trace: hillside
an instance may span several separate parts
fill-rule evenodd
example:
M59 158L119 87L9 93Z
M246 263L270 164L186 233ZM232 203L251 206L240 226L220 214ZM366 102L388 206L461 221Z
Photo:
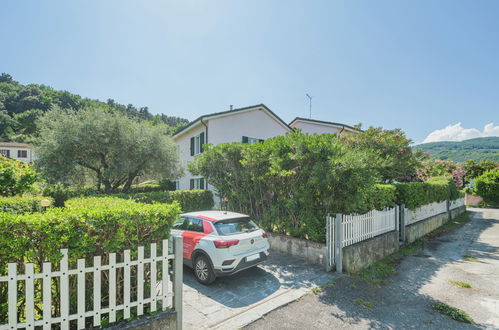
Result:
M475 161L488 160L499 162L499 137L487 137L483 138L478 138L466 140L459 142L436 142L416 145L412 148L415 150L423 150L430 153L432 157L445 160L451 160L455 162L462 162L470 159Z
M138 108L131 104L125 105L116 103L113 99L109 99L105 102L82 97L79 95L64 91L57 90L45 85L33 84L23 85L16 81L8 74L4 73L0 75L0 141L15 141L20 142L27 141L31 135L36 134L36 119L55 106L65 109L71 109L78 110L87 107L101 107L122 112L135 119L149 121L155 124L163 123L171 127L170 132L174 132L178 128L187 124L189 120L182 118L163 114L159 115L154 115L150 113L147 107L142 107Z

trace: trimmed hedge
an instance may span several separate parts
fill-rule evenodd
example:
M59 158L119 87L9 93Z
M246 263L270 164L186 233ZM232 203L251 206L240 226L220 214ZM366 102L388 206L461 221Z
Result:
M57 262L61 256L59 250L63 248L68 248L71 262L81 258L113 252L119 252L152 242L158 242L169 236L170 230L181 210L177 201L170 204L145 204L113 197L105 198L81 198L68 201L66 208L52 208L43 213L16 214L12 213L0 213L0 273L5 270L6 262L33 262L39 266L45 261Z
M4 212L0 214L0 276L5 275L7 270L7 263L13 262L18 264L18 268L21 272L25 262L32 262L38 273L42 268L43 262L53 262L53 269L58 269L61 257L60 248L69 248L69 263L74 266L77 259L85 258L90 265L93 256L102 256L102 264L107 264L109 259L108 253L118 252L117 260L122 260L121 252L126 249L131 249L132 258L136 258L137 246L144 246L146 257L150 254L150 243L157 242L169 237L171 229L180 212L179 204L175 201L171 204L146 204L110 197L80 198L67 201L67 208L52 208L42 213L17 214ZM0 286L0 325L7 322L7 293L6 286ZM60 303L60 290L58 285L52 285L52 306L56 311ZM116 292L124 292L123 269L117 269ZM42 304L42 287L35 284L35 306ZM87 297L91 297L93 278L86 278ZM75 304L76 297L76 285L69 285L70 297ZM24 318L24 301L20 301L18 308L20 319ZM106 280L103 280L102 289L103 304L106 305ZM130 291L132 295L136 294L136 282L132 281ZM136 279L137 273L136 267L131 267L131 277ZM124 304L123 297L118 296L116 304ZM86 309L91 308L92 300L86 300ZM40 317L41 311L35 309L35 318ZM92 327L91 321L87 320L85 328ZM18 290L24 290L21 281L18 285ZM122 314L117 314L118 319L123 319ZM161 276L160 268L157 276ZM158 250L162 245L158 244Z
M43 211L44 208L41 205L41 201L47 199L53 201L51 198L43 197L0 197L0 212L7 212L11 213L20 214L32 212L38 212Z
M111 196L127 199L131 199L137 202L146 203L171 203L176 200L179 204L182 212L187 212L203 210L210 210L214 207L213 195L211 191L207 190L179 190L177 191L151 192L147 193L123 194L115 194Z
M424 205L436 202L442 202L448 199L453 201L461 196L452 178L446 177L436 177L424 182L412 182L395 184L397 198L396 203L400 205L403 204L410 209L415 209Z
M499 206L499 169L494 169L485 172L474 180L475 192L480 196L481 196L486 204L492 206Z

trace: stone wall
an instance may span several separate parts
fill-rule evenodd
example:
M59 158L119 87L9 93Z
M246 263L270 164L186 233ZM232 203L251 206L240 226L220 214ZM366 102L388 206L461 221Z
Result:
M406 227L406 243L408 244L413 242L419 238L431 232L439 227L448 221L448 214L449 213L446 212L436 215L424 220L417 222ZM453 219L466 211L466 206L462 206L451 210L451 215L452 219Z
M177 312L173 311L164 311L154 315L141 317L140 319L133 320L129 322L121 322L114 325L106 329L113 330L125 329L132 330L170 330L176 329Z
M342 263L344 272L353 273L359 271L369 266L375 262L395 252L399 249L399 231L393 231L343 248L343 261Z
M327 248L325 244L318 243L306 240L278 234L268 232L268 239L272 250L288 255L303 259L309 262L317 264L326 265Z

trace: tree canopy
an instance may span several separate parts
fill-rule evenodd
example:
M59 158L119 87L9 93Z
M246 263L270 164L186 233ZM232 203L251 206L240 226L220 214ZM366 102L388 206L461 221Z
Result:
M35 152L38 157L37 165L49 182L80 183L83 177L107 193L121 190L127 192L137 176L145 176L149 178L165 180L177 178L181 173L175 144L167 135L168 127L164 125L153 125L148 122L131 119L122 113L98 107L81 109L77 111L57 108L49 111L40 118L38 126L39 136L34 140Z
M36 120L46 112L56 106L62 109L68 109L79 110L91 107L98 107L109 110L113 110L124 114L128 117L137 120L148 121L154 124L167 124L170 128L168 132L171 134L180 127L187 124L188 120L174 116L169 116L164 114L156 115L151 114L147 107L136 107L132 104L124 105L117 103L113 99L109 99L105 102L82 97L67 91L63 91L55 90L49 86L36 84L23 85L14 80L9 74L3 73L0 76L0 140L9 141L27 141L29 138L37 133Z

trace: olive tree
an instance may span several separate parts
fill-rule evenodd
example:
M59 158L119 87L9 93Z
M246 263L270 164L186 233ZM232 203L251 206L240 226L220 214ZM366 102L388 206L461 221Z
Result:
M177 178L181 173L175 143L166 135L167 129L164 125L153 125L147 122L130 119L125 114L100 108L88 108L77 111L65 110L54 108L41 117L38 123L39 135L34 141L35 151L38 158L37 165L49 182L79 182L83 173L92 173L91 180L99 189L103 188L106 193L114 192L120 190L127 192L135 179L139 176L146 176L150 178L167 180Z

